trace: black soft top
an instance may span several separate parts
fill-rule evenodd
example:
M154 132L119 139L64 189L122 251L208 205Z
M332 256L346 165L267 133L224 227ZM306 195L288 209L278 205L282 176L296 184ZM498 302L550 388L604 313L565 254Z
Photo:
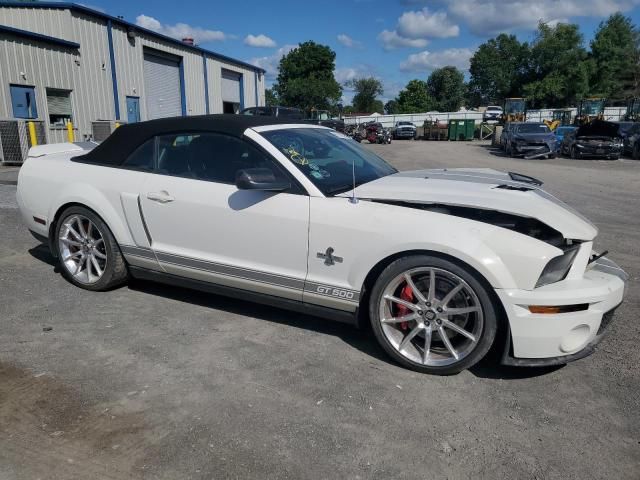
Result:
M177 117L160 119L125 125L118 128L103 142L88 153L74 158L75 161L108 165L120 165L139 146L152 137L158 135L186 132L215 132L237 137L242 137L246 129L259 126L292 123L291 119L287 120L273 117L225 114Z

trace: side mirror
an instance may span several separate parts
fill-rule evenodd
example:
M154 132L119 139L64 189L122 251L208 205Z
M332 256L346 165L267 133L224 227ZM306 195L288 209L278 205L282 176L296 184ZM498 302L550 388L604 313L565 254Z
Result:
M291 186L290 182L285 180L278 180L271 169L265 168L252 168L237 171L236 176L236 185L239 190L253 190L279 192L289 189Z

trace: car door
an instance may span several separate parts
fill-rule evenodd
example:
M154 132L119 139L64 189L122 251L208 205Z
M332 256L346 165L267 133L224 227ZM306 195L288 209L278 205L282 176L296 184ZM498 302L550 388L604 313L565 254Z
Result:
M309 211L309 197L274 159L247 140L215 133L182 133L156 137L156 173L148 176L140 196L143 215L150 235L152 248L166 273L301 301L307 267ZM242 168L271 168L276 176L292 181L292 189L279 193L251 190L239 190L235 185L236 172Z

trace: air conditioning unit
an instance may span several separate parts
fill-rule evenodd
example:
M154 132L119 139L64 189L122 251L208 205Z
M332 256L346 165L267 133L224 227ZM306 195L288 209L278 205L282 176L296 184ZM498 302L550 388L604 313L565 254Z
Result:
M97 120L92 122L92 140L99 142L103 141L115 130L116 126L116 122L111 120ZM117 122L117 123L121 125L125 122Z
M0 121L0 163L7 165L10 164L21 164L26 158L30 147L32 146L31 139L28 129L28 121L24 120L5 119ZM44 122L34 120L36 138L38 145L47 143L45 131Z

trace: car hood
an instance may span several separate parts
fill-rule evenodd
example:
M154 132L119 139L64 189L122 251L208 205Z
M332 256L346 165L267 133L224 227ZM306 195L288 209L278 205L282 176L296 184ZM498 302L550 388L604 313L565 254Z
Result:
M435 169L400 172L356 187L355 195L360 199L398 201L416 203L471 207L502 212L536 219L558 231L567 239L589 241L597 235L597 228L584 217L567 205L532 183L521 181L514 181L509 174L491 169ZM353 195L351 191L340 195L346 197Z
M611 137L611 138L619 136L619 126L616 124L611 122L598 120L594 120L593 122L579 127L576 133L576 137Z

